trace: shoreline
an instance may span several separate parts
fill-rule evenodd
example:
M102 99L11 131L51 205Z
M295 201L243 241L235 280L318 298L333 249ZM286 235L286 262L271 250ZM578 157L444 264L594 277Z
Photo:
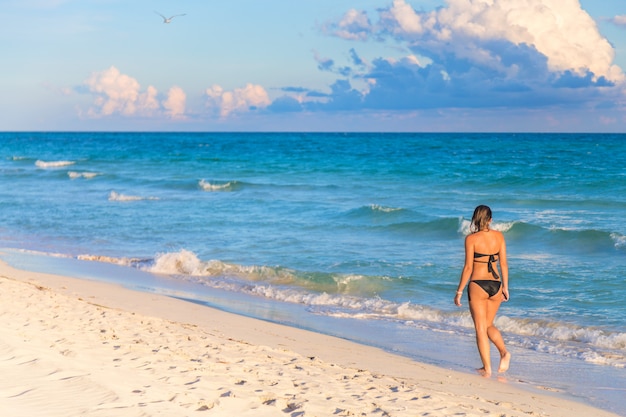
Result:
M0 407L15 416L108 416L190 415L200 410L215 416L245 415L264 416L289 415L307 416L390 415L485 415L567 417L573 415L618 416L612 413L552 395L549 388L522 389L514 384L428 365L372 347L325 335L230 313L175 298L132 290L113 284L15 269L0 260L0 321L5 333L0 345L0 371L6 376L0 386Z

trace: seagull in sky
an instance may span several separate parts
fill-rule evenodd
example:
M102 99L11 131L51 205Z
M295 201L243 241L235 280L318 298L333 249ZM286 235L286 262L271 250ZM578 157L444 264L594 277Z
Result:
M165 16L160 13L155 11L155 13L156 13L163 18L163 23L165 24L169 24L172 20L174 17L181 16L185 16L185 14L179 14L171 16L169 18Z

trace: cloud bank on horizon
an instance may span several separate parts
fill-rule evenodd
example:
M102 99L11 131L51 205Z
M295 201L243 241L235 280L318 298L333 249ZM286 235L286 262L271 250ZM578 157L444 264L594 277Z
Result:
M141 87L140 81L115 66L94 71L76 90L91 97L91 107L80 110L82 117L93 118L119 117L166 118L183 122L190 120L223 120L248 114L315 113L346 111L396 112L441 109L540 109L555 106L574 109L626 109L626 75L615 62L615 48L599 31L597 23L582 7L579 0L447 0L445 5L431 11L417 10L405 0L395 0L374 13L352 8L334 20L319 25L319 31L352 44L347 50L347 57L324 57L315 50L312 60L319 70L336 78L325 90L302 85L264 86L250 83L228 90L217 84L206 87L200 98L201 105L192 106L187 103L187 93L174 84L166 93L159 93L154 86ZM358 51L367 42L392 43L404 51L403 56L386 56L364 57ZM614 25L626 28L626 14L609 18Z

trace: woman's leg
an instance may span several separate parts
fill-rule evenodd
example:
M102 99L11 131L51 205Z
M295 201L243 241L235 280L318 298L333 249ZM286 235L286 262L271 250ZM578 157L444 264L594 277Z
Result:
M474 323L476 335L476 341L479 353L483 366L479 371L482 375L487 377L491 375L490 344L489 328L491 324L488 313L488 294L479 286L470 282L468 289L470 299L469 303L470 311Z
M487 333L490 341L495 345L499 352L500 356L500 363L498 368L498 372L504 372L508 369L511 355L507 350L503 339L499 331L493 323L497 312L502 301L501 289L498 293L491 298L487 299L486 307L487 324L488 322Z

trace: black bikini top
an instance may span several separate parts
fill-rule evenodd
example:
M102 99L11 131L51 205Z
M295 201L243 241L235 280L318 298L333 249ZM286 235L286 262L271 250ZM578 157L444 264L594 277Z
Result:
M474 254L474 262L482 263L486 263L488 267L488 272L490 272L496 280L499 280L500 278L497 273L497 270L491 264L497 262L496 256L498 256L499 252L495 254L487 255L489 254L483 254L476 252ZM476 258L485 257L489 256L489 261L480 261L476 260Z

